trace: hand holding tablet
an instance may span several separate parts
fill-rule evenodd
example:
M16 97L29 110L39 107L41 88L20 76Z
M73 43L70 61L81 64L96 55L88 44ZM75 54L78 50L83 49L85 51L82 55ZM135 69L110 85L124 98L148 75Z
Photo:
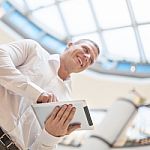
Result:
M54 109L57 106L61 107L66 104L68 105L71 104L74 108L75 106L76 110L73 118L71 122L69 123L72 124L81 124L81 128L78 129L81 130L86 130L93 129L93 125L91 117L85 100L80 100L76 101L69 101L57 102L45 103L37 104L33 104L32 107L39 122L42 128L44 127L44 124L45 122L51 114L51 113Z
M70 124L70 122L73 118L76 111L75 107L72 106L72 104L67 105L66 103L65 105L64 105L60 107L61 106L56 106L52 112L51 113L47 120L45 122L45 130L50 134L54 136L58 137L62 136L61 137L65 135L68 135L74 131L80 128L81 125L79 124Z

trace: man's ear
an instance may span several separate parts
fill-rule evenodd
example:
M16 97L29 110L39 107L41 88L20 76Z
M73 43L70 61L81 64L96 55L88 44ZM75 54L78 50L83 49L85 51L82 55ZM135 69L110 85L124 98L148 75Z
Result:
M73 44L72 40L71 42L70 40L67 44L67 46L68 48L72 46Z

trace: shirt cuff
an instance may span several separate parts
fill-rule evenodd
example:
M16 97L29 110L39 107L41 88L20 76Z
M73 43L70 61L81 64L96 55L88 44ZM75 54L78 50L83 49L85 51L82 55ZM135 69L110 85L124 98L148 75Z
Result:
M37 102L37 100L41 94L45 92L45 91L35 84L31 82L29 82L29 84L27 88L27 92L26 90L27 95L26 96L33 100L35 102Z
M50 134L44 129L43 128L41 135L40 136L40 140L41 144L48 146L52 146L58 144L60 142L61 138L62 137L56 137Z

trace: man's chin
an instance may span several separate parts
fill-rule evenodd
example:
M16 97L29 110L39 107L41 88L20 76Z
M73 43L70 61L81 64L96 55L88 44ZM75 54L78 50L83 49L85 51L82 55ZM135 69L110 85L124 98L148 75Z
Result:
M83 69L81 70L74 71L76 72L74 73L79 73L85 70Z

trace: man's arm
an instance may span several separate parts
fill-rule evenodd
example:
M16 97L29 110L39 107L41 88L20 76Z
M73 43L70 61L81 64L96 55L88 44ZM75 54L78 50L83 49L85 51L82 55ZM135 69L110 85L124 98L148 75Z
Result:
M40 46L38 43L32 40L26 39L27 40L22 40L3 45L0 46L0 84L7 89L12 91L18 94L19 95L26 97L35 101L38 99L42 92L43 94L45 91L35 84L27 79L17 68L17 67L22 65L27 62L27 58L32 57L30 58L34 57L35 50Z

